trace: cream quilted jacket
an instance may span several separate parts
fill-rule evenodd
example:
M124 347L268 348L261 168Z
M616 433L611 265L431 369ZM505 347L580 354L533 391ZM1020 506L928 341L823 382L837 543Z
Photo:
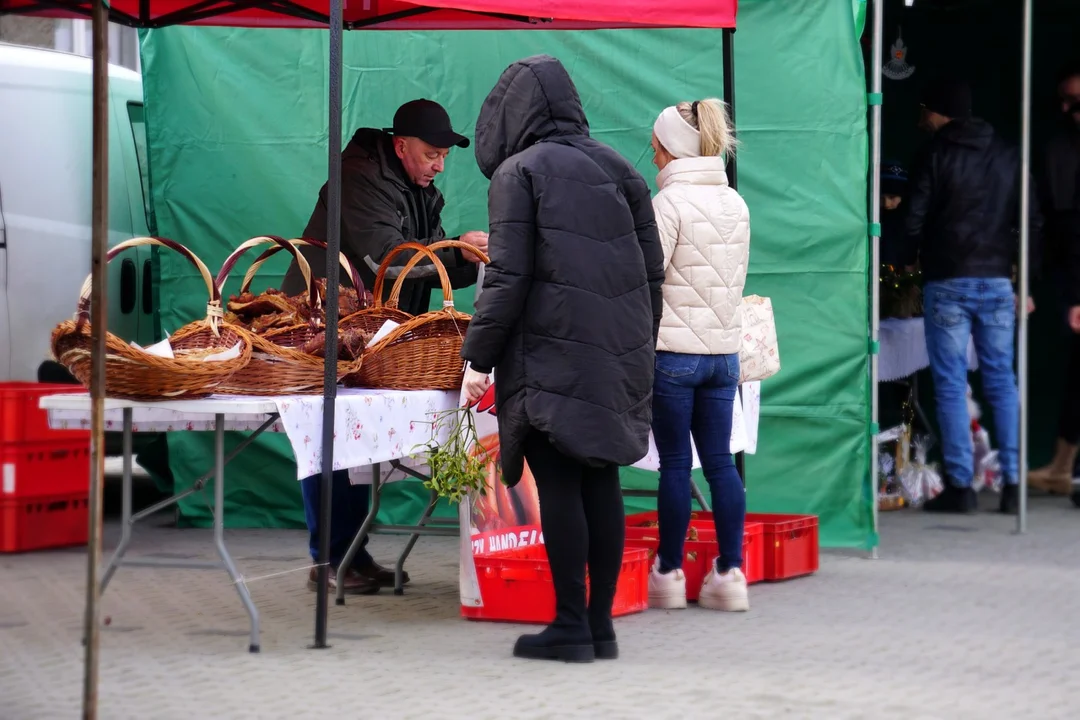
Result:
M664 308L657 349L661 351L708 355L738 353L741 345L741 304L749 257L750 229L748 208L739 194L729 187L723 159L719 157L697 157L672 160L657 177L659 192L652 201L664 250L666 273L663 294Z

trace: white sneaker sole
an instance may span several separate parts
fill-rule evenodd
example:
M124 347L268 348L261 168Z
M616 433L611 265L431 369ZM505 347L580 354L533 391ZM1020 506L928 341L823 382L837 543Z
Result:
M649 608L654 609L683 609L687 608L687 600L685 595L675 594L657 595L649 594L648 599Z
M699 606L707 609L728 612L745 612L750 609L748 595L745 591L737 591L733 592L725 592L703 593L699 595L698 602Z

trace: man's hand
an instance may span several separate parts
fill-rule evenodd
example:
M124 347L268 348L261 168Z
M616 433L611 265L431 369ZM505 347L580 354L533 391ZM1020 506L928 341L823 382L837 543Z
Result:
M470 231L461 235L459 240L476 248L486 254L488 247L488 233L481 231ZM467 251L463 251L465 258L471 262L478 263L482 261L479 256Z
M488 375L478 372L469 367L465 372L462 387L468 404L470 405L478 401L490 385L490 381Z
M1076 333L1080 333L1080 305L1074 306L1069 309L1068 320L1070 328Z
M1028 297L1026 305L1026 310L1027 314L1032 314L1035 310L1035 305L1034 300L1030 297ZM1020 305L1018 296L1014 294L1014 300L1017 316L1020 312Z

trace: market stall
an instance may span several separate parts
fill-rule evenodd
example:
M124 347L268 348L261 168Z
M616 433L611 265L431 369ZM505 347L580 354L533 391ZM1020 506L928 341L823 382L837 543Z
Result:
M93 104L93 143L94 163L92 272L89 283L90 363L92 465L90 519L91 528L86 616L87 668L84 692L84 715L96 716L98 617L98 563L100 548L104 418L106 394L106 287L103 269L107 245L107 115L108 111L107 36L108 19L149 27L183 23L272 27L329 25L329 181L325 332L325 367L322 415L322 489L320 561L325 563L329 555L328 523L331 499L331 476L334 464L334 424L338 379L338 314L341 193L341 60L342 30L346 27L383 27L393 29L489 29L536 26L541 23L568 28L645 26L734 27L736 2L693 0L660 3L639 1L581 3L568 0L548 0L539 4L523 0L482 0L432 1L424 3L368 2L352 6L347 13L341 0L331 0L327 12L322 3L211 3L176 0L132 0L111 3L22 0L2 0L0 12L60 17L92 15L94 71ZM316 646L325 647L328 573L324 564L320 566L316 616ZM223 418L215 419L215 434L223 434ZM725 62L725 71L730 77L732 64ZM207 320L217 336L213 318Z

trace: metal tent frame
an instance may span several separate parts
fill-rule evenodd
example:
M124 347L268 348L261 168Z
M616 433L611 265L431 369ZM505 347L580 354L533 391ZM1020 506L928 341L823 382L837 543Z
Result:
M153 28L184 24L254 27L327 27L329 31L328 224L326 281L326 357L324 381L320 529L314 648L327 648L328 570L332 492L334 414L337 384L336 373L339 273L336 259L340 251L342 63L343 29L373 28L426 30L443 29L571 29L667 27L719 28L723 30L725 92L734 93L733 40L737 0L683 0L679 2L654 2L650 0L615 0L592 7L584 0L430 0L426 2L402 2L395 0L364 0L345 11L344 0L329 0L325 14L299 0L112 0L0 0L0 14L17 14L43 17L92 19L93 105L92 155L93 159L91 285L92 361L91 398L91 464L86 609L84 619L85 656L83 694L83 718L97 718L99 624L99 572L102 535L102 502L104 475L104 415L107 318L108 168L108 25L110 21L134 27ZM554 17L546 18L494 10L499 6L527 9L536 4ZM735 165L733 159L728 172L734 183ZM610 11L606 17L597 7L606 5ZM154 13L155 6L168 10Z
M873 4L870 108L870 206L871 264L870 275L872 290L870 333L871 415L871 431L876 433L878 421L878 366L877 349L879 337L880 214L881 120L884 0L870 0ZM1030 294L1030 266L1028 255L1030 247L1031 125L1033 9L1034 0L1023 0L1022 43L1021 160L1020 243L1019 248L1019 296L1025 300ZM1020 405L1019 452L1019 509L1016 525L1016 533L1027 532L1028 387L1028 353L1029 315L1022 310L1018 324L1017 357ZM872 490L875 534L878 530L878 508L875 476L878 460L878 445L872 436L870 482ZM876 545L872 552L877 555Z

